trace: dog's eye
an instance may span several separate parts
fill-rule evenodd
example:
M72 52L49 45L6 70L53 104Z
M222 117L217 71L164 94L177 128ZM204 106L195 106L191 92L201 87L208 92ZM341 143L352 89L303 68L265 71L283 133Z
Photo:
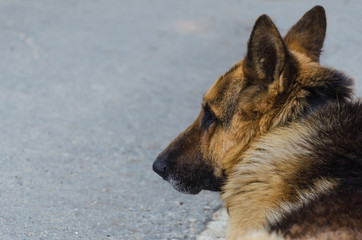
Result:
M201 124L203 128L208 129L211 125L211 124L217 120L216 116L211 112L207 110L204 110L204 112L203 116L201 120Z

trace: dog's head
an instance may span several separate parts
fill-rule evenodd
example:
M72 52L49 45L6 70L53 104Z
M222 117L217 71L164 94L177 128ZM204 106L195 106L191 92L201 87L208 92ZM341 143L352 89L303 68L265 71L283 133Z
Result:
M153 170L170 183L180 192L195 194L203 190L219 191L229 173L245 151L253 141L273 127L284 124L305 111L306 103L303 99L309 95L298 88L298 78L310 72L318 75L319 57L325 36L326 22L324 8L316 6L304 15L291 29L283 39L275 26L268 16L262 15L256 21L249 40L247 53L245 57L217 80L203 97L201 112L195 121L173 141L169 145L157 158L153 165ZM294 100L299 99L298 104Z

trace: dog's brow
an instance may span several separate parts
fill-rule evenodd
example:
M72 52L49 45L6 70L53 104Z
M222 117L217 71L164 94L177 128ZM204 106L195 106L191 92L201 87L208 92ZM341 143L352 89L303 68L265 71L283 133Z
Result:
M203 97L202 106L202 108L204 108L208 105L209 105L205 98L206 97Z
M204 110L210 110L211 108L210 109L210 104L204 99L203 98L202 107Z
M213 101L208 99L204 96L203 98L202 105L203 108L210 108L210 110L213 106Z
M210 113L216 117L218 117L215 112L212 108L210 104L208 102L204 101L203 100L202 107L205 112L209 112Z

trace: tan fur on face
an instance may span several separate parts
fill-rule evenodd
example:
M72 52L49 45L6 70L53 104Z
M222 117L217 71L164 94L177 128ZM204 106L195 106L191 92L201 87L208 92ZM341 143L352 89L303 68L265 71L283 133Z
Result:
M251 142L255 140L262 134L267 132L272 128L283 124L287 121L300 115L307 104L305 100L307 93L302 90L302 85L298 82L303 82L304 78L308 79L309 75L304 75L292 84L285 91L290 92L290 99L281 106L275 106L278 100L280 87L278 81L268 86L252 83L244 74L245 68L242 61L237 64L228 72L219 78L204 96L204 103L208 103L215 114L221 121L219 125L211 127L208 137L204 144L204 153L208 153L207 159L212 159L212 163L215 168L230 170L238 161L235 156L239 156L248 149ZM306 57L300 56L296 58L302 61L298 64L302 66L303 72L311 72L309 68L316 68L312 71L318 72L320 69L317 64L313 63ZM231 104L234 108L232 113L228 113ZM319 84L313 81L313 85Z
M310 95L304 88L315 88L326 85L326 79L333 78L329 69L323 67L306 56L291 49L290 55L290 59L297 64L299 73L296 78L289 82L289 86L284 91L284 95L279 95L280 87L279 85L280 81L276 81L267 86L253 83L245 76L244 72L246 71L243 60L237 64L229 71L217 80L204 96L204 103L207 102L218 118L223 122L217 126L212 126L211 132L204 143L204 152L214 168L218 176L222 169L226 169L227 174L239 160L243 154L249 147L251 142L256 141L262 135L266 133L275 127L282 126L287 122L297 118L302 115L308 106L306 98ZM229 105L233 105L235 109L230 119L227 118ZM288 99L284 99L282 104L279 103L280 98L284 98L286 94ZM285 77L282 73L280 78ZM224 123L228 120L228 124Z
M243 154L249 147L252 142L275 127L281 126L303 115L308 107L307 99L310 94L306 89L315 88L326 85L326 80L333 77L329 69L321 67L318 62L319 56L319 51L323 44L325 28L325 18L323 10L317 9L306 14L301 21L306 21L312 29L303 29L306 25L298 23L287 33L285 45L272 21L265 16L260 17L255 25L249 41L247 56L218 79L204 96L203 104L208 104L219 120L218 124L213 124L201 143L203 155L207 162L212 165L216 176L221 176L222 172L228 173L239 160ZM268 68L263 65L266 61L272 63L269 55L261 52L267 52L274 48L278 59L275 64L275 71L272 76L265 75ZM264 43L268 48L260 48ZM304 42L298 42L300 36ZM318 30L318 35L312 33ZM317 21L316 25L310 20ZM317 43L316 47L310 44ZM313 50L307 48L312 46Z

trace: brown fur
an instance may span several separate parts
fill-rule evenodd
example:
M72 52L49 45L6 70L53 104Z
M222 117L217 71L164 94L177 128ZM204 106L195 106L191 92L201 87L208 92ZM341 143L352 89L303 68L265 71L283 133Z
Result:
M229 239L233 239L252 229L265 228L282 233L284 236L296 239L326 239L326 235L340 240L339 235L354 237L345 239L359 239L362 235L362 143L362 103L331 104L325 108L318 110L302 121L294 122L287 127L277 128L254 143L244 155L242 161L234 167L224 191L223 198L231 216L229 234Z
M237 239L255 230L275 232L286 238L318 238L338 236L360 236L361 227L362 197L362 128L362 107L360 103L348 103L352 96L352 80L336 70L321 66L318 61L325 35L326 23L324 8L316 6L304 15L298 23L293 26L283 39L269 16L263 15L256 21L250 37L246 57L239 62L217 80L204 96L201 111L195 122L175 139L158 157L153 166L156 172L180 191L195 194L203 189L207 190L222 191L222 198L225 202L230 216L228 239ZM334 212L323 210L322 204L333 206ZM345 207L338 207L336 199ZM328 219L319 222L315 219ZM343 218L343 212L347 212Z

